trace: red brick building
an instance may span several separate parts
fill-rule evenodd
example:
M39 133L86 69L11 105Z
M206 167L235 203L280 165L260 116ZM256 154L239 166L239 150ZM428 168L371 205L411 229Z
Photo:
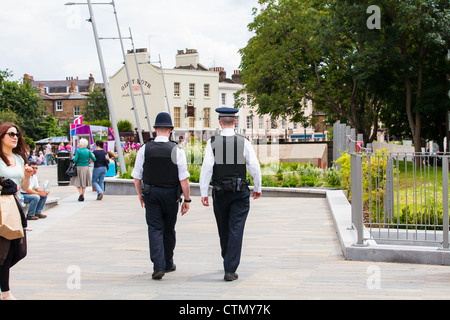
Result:
M39 89L39 93L44 101L46 108L46 114L48 115L52 114L59 122L72 121L80 115L82 115L87 103L87 97L95 85L95 81L92 75L92 73L88 79L82 79L67 76L65 80L36 80L31 76L25 74L23 79L30 79L33 88Z

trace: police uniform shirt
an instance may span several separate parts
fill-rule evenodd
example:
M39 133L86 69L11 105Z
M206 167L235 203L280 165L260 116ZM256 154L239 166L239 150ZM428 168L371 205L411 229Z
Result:
M209 186L213 172L213 168L215 161L214 154L211 145L211 138L207 142L205 150L205 154L200 175L200 187L201 197L208 197ZM253 179L254 188L253 191L260 193L261 191L261 174L260 165L255 152L250 142L245 138L244 151L244 157L246 161L247 166L247 170L248 170ZM235 135L234 128L226 128L222 130L221 136L231 136Z
M190 177L190 175L187 169L187 164L185 152L180 148L177 147L177 159L178 175L179 181L185 180ZM143 173L145 158L145 143L139 150L137 154L134 168L131 174L133 178L141 180L143 177ZM154 141L157 142L167 142L170 140L166 137L162 136L157 136Z

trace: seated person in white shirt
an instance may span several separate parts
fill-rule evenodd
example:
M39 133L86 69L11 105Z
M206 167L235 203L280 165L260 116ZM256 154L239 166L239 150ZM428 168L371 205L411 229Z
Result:
M30 165L33 170L33 174L30 178L30 183L29 188L25 191L21 191L24 199L24 204L29 204L29 208L27 214L27 220L35 220L40 219L48 217L42 213L47 197L50 192L40 188L38 179L36 175L37 171L39 167L37 162L31 161L29 165Z

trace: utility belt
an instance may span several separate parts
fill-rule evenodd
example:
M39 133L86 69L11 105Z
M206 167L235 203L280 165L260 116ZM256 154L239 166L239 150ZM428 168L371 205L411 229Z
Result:
M216 193L221 194L227 192L241 192L246 190L250 183L250 180L246 180L239 178L231 178L229 179L224 179L220 181L212 181L210 184L213 188Z
M177 202L182 202L181 196L183 192L182 191L181 185L179 184L176 186L171 187L152 185L142 183L142 185L141 189L142 195L148 196L150 194L150 190L155 187L162 188L168 188L166 189L176 188L177 190Z

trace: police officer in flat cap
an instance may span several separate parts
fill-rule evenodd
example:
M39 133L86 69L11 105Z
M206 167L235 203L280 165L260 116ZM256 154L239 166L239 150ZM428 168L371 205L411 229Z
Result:
M221 134L214 136L207 142L200 177L201 202L205 206L209 206L208 190L210 183L213 187L212 194L214 212L218 230L225 274L224 281L232 281L238 279L236 271L240 262L244 228L250 205L250 193L247 178L247 169L252 177L254 185L252 198L257 199L261 197L261 174L259 162L251 144L246 138L234 133L235 115L239 110L232 108L219 108L215 111L219 113L219 122L222 128Z
M168 113L162 112L157 115L154 126L156 133L156 138L146 143L138 152L132 174L142 208L145 206L151 260L153 264L153 270L152 279L160 280L168 272L175 271L176 267L173 260L176 238L175 228L181 192L185 195L181 208L181 214L184 215L189 209L190 198L189 175L187 168L186 156L183 150L173 142L168 139L173 129L172 120Z

